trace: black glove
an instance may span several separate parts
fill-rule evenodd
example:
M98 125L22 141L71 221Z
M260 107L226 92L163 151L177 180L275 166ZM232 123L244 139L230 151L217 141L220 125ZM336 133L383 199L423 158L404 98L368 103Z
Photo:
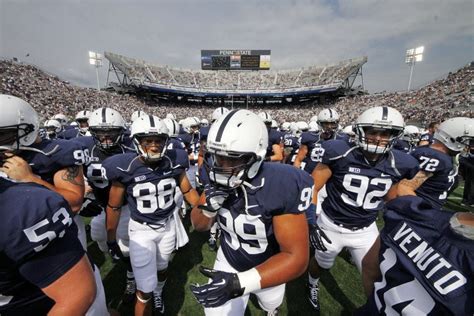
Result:
M107 241L108 251L114 262L116 262L123 258L124 257L122 252L116 240L112 240L114 241Z
M240 284L240 282L236 273L231 273L207 268L200 266L200 272L211 279L212 279L212 282L204 285L194 284L190 284L190 289L200 304L207 308L217 307L222 305L232 299L243 295L244 291Z
M80 211L80 215L86 217L93 217L99 215L105 209L96 200L85 198L82 207Z
M206 184L204 188L204 192L206 197L206 204L207 204L203 209L211 213L216 213L222 206L226 198L228 197L229 193L227 192L222 188L213 184Z
M310 238L310 242L313 248L317 250L324 251L322 252L327 251L327 249L322 239L324 238L329 244L332 244L332 242L326 235L322 229L316 224L313 225L310 225L310 234L309 232Z

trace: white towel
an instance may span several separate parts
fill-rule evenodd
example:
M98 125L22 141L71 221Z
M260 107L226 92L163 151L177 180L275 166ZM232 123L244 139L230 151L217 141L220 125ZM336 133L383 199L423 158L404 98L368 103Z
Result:
M176 249L177 249L186 245L189 241L189 239L186 231L179 215L179 207L176 207L174 212L173 215L175 224L176 234Z

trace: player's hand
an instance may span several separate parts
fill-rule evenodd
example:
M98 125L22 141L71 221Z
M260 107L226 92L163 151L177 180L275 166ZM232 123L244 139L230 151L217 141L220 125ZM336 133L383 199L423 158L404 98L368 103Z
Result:
M88 198L85 198L80 211L80 215L86 217L93 217L99 215L103 210L104 212L104 207L97 202L96 200Z
M206 203L207 205L206 210L209 212L217 212L222 206L226 198L228 197L229 193L227 192L223 189L216 185L212 184L206 184L204 188L204 192L206 197Z
M124 257L122 252L116 240L112 240L114 241L107 241L108 251L112 258L115 263Z
M33 182L32 180L35 176L29 164L22 157L16 156L11 153L5 153L5 159L3 164L0 169L0 171L3 171L10 179L15 180L21 182Z
M244 289L241 287L239 279L236 273L231 273L207 268L200 266L200 272L212 280L210 283L202 285L196 284L191 284L190 289L200 304L207 308L217 307L223 305L229 300L243 295Z
M327 249L323 241L323 238L327 243L332 244L332 242L326 235L322 229L316 224L312 225L310 225L310 242L313 248L324 252L328 250Z

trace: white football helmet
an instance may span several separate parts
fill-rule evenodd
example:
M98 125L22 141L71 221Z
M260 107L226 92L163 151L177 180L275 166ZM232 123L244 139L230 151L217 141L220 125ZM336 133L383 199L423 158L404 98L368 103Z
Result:
M215 182L224 186L234 188L240 185L248 179L254 178L257 174L266 154L268 143L268 132L260 117L248 110L233 110L220 118L210 128L207 141L207 150L211 155L211 161L205 161L206 167L211 181ZM242 160L242 164L230 167L220 166L218 162L218 157L224 157Z
M149 115L142 115L136 119L133 123L131 127L131 135L133 139L133 142L137 151L146 162L155 162L161 159L165 154L169 137L169 131L165 123L155 116ZM143 149L141 142L143 137L149 137L154 136L160 138L160 143L159 147L160 151L155 153L151 153Z
M337 131L339 124L339 115L335 110L328 108L327 109L323 109L318 115L317 124L318 122L319 130L326 133L331 133L331 134Z
M131 120L132 124L138 117L145 115L147 115L144 111L140 110L136 110L138 111L134 111L131 116Z
M355 125L355 134L356 136L355 141L358 146L369 153L384 154L390 150L397 139L403 134L404 126L404 119L398 110L387 106L379 106L370 108L363 112L358 118ZM374 140L368 139L367 134L374 131L389 131L390 133L389 137L385 140ZM386 141L385 145L380 144L381 141Z
M434 133L433 138L443 144L453 152L460 152L468 146L474 141L474 119L465 117L456 117L447 120L443 122L439 125L438 130Z
M88 130L88 122L91 112L87 110L83 110L79 112L78 112L75 117L75 121L77 122L82 133L86 133Z
M188 117L183 121L182 126L185 132L190 134L194 134L199 132L200 122L196 117Z
M15 96L0 94L0 108L1 112L0 119L0 150L5 151L16 151L22 146L29 146L33 144L38 137L39 127L39 121L37 113L29 103Z
M200 122L200 126L202 127L206 127L209 126L209 122L208 120L204 118L204 120L203 118Z
M317 133L318 131L319 133L319 126L317 122L315 121L310 121L308 125L309 126L308 131Z
M224 107L217 107L213 112L211 118L211 123L217 120L222 116L228 113L230 111L226 108Z
M110 108L99 108L91 113L89 119L89 130L95 141L97 146L105 150L113 148L119 145L122 141L125 128L125 121L119 112Z
M173 138L178 136L179 135L180 127L177 121L169 118L166 118L162 120L168 129L169 133L169 136Z
M67 125L68 121L67 116L61 113L57 113L59 114L54 115L52 119L54 119L58 121L63 126Z
M280 130L284 132L286 132L290 131L290 129L291 123L289 122L283 122L281 125Z
M300 132L307 132L309 130L309 126L308 123L307 123L303 121L300 121L296 122L297 127Z
M344 133L352 137L355 136L354 128L353 125L349 125L345 126L342 130Z
M62 128L60 122L54 119L50 119L52 120L46 120L43 125L46 130L46 132L48 136L48 138L52 139L54 138L61 132Z
M313 115L310 120L310 122L317 122L318 120L318 115Z
M274 129L278 129L278 125L277 121L273 119L271 123L271 128Z
M404 135L400 138L410 143L410 144L417 145L420 140L420 131L418 127L414 125L406 125L403 134Z
M270 114L266 112L263 111L258 114L258 115L265 124L268 125L272 123L272 118Z
M176 120L176 118L174 114L172 113L168 113L166 116L166 118Z

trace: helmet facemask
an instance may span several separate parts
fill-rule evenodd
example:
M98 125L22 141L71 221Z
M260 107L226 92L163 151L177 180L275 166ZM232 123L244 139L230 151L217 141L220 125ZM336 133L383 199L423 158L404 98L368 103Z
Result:
M133 140L135 146L140 155L146 163L151 163L151 164L159 162L165 154L167 148L169 137L167 134L150 133L148 134L138 134L134 135Z
M255 164L259 162L256 154L252 153L220 152L217 154L213 151L208 151L210 154L210 159L206 159L204 162L205 167L211 181L229 188L234 188L240 185L244 181L249 178L249 172L251 168L253 168Z
M31 124L19 124L17 125L0 127L0 162L3 166L3 164L6 158L6 152L16 154L19 152L21 145L27 145L22 143L22 138L34 132L34 126Z
M321 132L321 137L322 135L324 139L328 139L333 137L336 132L337 132L339 123L338 121L325 121L323 122L318 122L319 128Z
M121 127L91 127L90 132L94 139L98 147L105 151L108 151L113 149L120 145L121 141L122 143L124 129Z
M88 118L79 118L81 119L76 119L76 123L77 122L79 126L79 130L80 130L82 134L85 134L88 130L89 129Z
M403 133L403 128L394 127L392 126L379 126L358 124L356 127L356 142L360 148L369 153L374 154L384 154L391 150L395 142Z

